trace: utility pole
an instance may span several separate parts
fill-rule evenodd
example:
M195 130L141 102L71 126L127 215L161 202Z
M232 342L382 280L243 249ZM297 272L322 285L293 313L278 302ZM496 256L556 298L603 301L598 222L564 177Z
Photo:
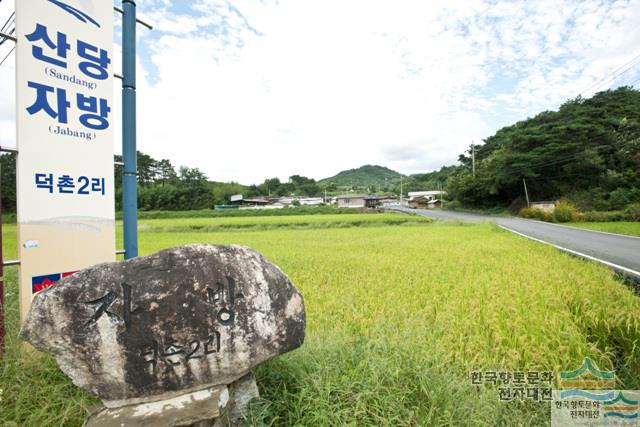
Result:
M525 178L523 178L523 182L525 194L526 197L527 207L531 207L530 206L529 198L527 190L526 182Z
M472 170L473 178L475 178L475 147L473 141L472 142L471 146L472 162Z
M400 203L401 207L403 203L403 178L401 174L400 176Z

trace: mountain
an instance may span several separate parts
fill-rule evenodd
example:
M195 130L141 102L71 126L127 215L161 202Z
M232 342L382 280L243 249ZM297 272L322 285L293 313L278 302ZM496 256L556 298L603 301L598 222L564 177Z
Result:
M385 167L377 165L365 165L355 169L346 170L340 172L334 176L317 181L322 186L334 185L337 187L344 187L367 188L374 187L381 188L400 179L400 173Z
M617 89L600 92L588 99L579 98L567 101L556 111L545 111L533 117L502 128L484 140L484 144L475 146L475 177L469 150L459 156L461 165L451 171L445 185L448 192L464 205L483 207L521 205L526 196L535 201L567 198L584 211L621 210L632 203L640 203L640 91L626 86ZM527 195L523 190L526 179Z

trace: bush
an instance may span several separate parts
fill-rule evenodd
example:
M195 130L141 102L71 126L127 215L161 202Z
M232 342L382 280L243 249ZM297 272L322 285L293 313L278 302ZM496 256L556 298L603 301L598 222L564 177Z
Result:
M527 207L523 208L519 211L519 216L526 218L535 219L545 221L549 221L549 214L540 209Z
M607 222L622 221L626 218L622 211L605 211L607 212L599 211L589 211L584 213L584 217L585 221L592 222Z
M572 203L567 200L562 200L557 202L555 208L553 212L553 219L558 222L564 222L579 221L584 219L584 217Z
M520 196L517 197L517 198L513 200L507 208L514 215L519 213L521 209L526 208L527 206L525 199Z
M640 203L634 203L629 205L628 205L624 212L625 219L631 221L640 221Z

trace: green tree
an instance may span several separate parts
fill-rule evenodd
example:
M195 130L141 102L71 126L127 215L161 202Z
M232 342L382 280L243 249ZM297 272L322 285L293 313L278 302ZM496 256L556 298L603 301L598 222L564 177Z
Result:
M0 156L0 169L1 173L0 175L2 196L1 197L2 208L3 212L16 212L16 153L2 153Z

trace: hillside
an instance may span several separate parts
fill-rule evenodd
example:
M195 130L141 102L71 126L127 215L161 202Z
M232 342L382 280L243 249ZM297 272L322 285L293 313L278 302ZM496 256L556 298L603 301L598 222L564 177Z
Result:
M342 171L334 176L320 180L318 183L323 186L352 187L358 188L383 187L400 179L400 173L385 167L377 165L365 165L355 169Z
M482 206L507 206L516 200L524 198L523 179L526 180L529 196L533 200L553 200L564 197L574 201L583 210L616 210L640 201L640 92L626 86L612 91L601 92L588 99L569 100L556 111L543 112L534 117L503 128L485 140L483 145L476 145L476 176L471 174L471 159L468 151L460 155L461 166L446 171L448 176L446 188L449 193L465 205Z

